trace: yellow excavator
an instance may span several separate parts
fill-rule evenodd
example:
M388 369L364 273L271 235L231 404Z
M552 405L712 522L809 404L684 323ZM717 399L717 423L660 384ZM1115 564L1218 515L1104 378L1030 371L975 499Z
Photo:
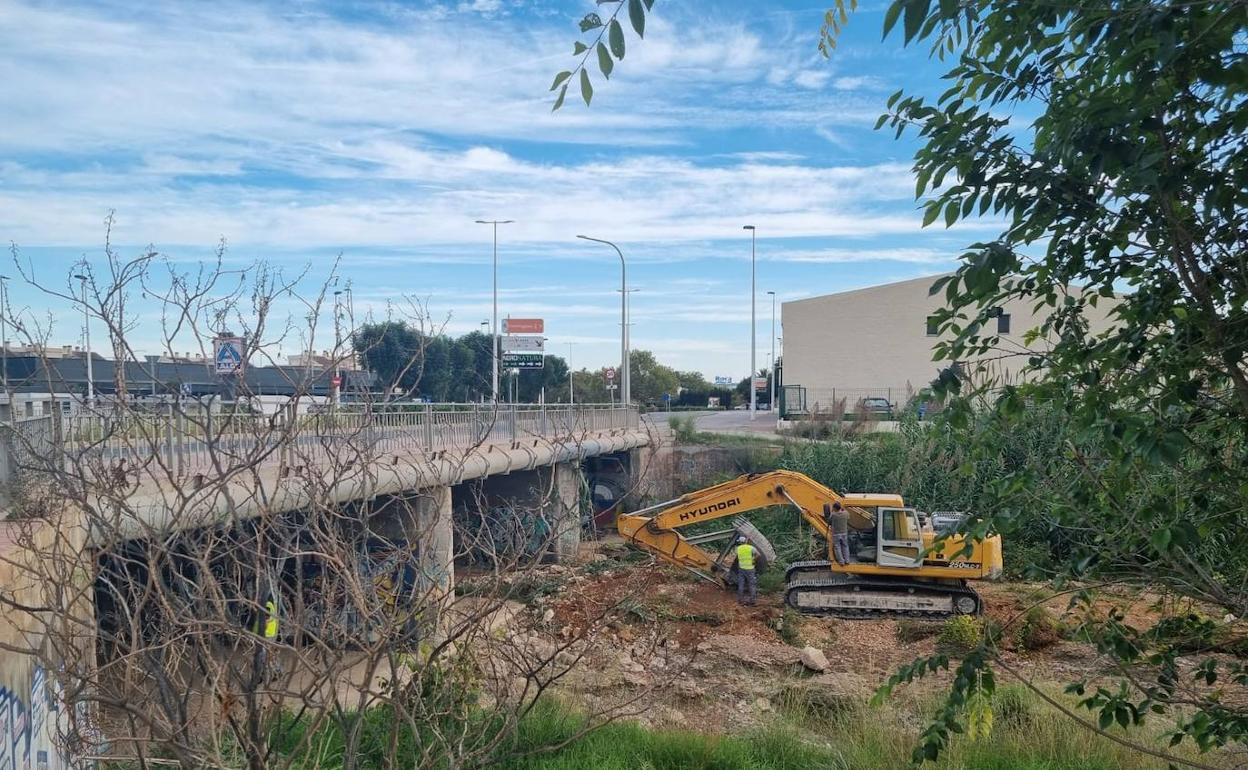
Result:
M796 562L787 568L784 602L800 612L850 618L867 618L884 616L935 617L981 614L983 602L966 581L999 577L1003 566L1000 536L967 542L958 535L939 536L928 517L905 505L900 494L840 494L800 473L781 470L745 476L616 518L618 531L625 539L666 562L684 568L705 579L730 587L735 585L733 546L743 536L759 550L763 568L777 559L774 547L742 514L771 506L791 506L827 543L831 557L831 536L823 516L823 505L838 502L849 512L850 551L854 559L844 566L829 560ZM683 534L681 529L734 516L730 529ZM716 554L701 546L725 541Z

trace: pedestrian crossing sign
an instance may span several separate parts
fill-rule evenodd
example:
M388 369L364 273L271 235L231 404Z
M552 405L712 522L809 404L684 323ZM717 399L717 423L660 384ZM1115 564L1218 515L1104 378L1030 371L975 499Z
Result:
M214 366L216 374L241 374L244 367L243 351L244 347L244 339L237 337L219 337L214 340Z

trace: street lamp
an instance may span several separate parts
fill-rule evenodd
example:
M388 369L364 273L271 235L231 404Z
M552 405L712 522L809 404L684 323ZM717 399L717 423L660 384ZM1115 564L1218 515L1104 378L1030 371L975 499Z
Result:
M3 379L3 388L7 398L8 391L7 358L8 347L7 340L7 314L8 310L7 293L7 283L9 276L0 274L0 343L2 359L0 363ZM9 406L10 416L12 410L10 402Z
M334 374L331 383L333 404L336 406L341 404L341 386L342 378L340 362L342 341L340 320L341 316L340 297L345 291L336 289L333 293L334 299L334 319L335 345L333 353L334 357Z
M747 225L742 228L751 232L751 293L750 354L751 358L749 378L750 402L750 413L749 417L751 421L755 420L757 408L756 397L756 390L754 386L754 377L756 369L756 323L755 300L756 290L755 275L756 229L754 225Z
M775 397L776 375L775 370L776 366L775 343L776 339L775 334L775 315L776 291L768 291L767 294L771 296L772 300L771 327L771 342L770 385L769 408L775 415Z
M89 315L87 301L87 294L86 283L89 277L84 274L74 274L72 278L79 279L82 295L84 322L83 330L86 364L86 372L87 384L85 402L88 409L94 408L94 393L93 370L89 331Z
M609 241L578 234L577 238L600 243L610 246L615 250L620 259L621 265L621 397L621 405L627 405L631 403L631 380L629 368L629 354L627 308L627 297L628 293L626 263L624 256L616 244Z
M514 223L514 220L476 220L476 223L492 225L493 231L493 307L492 316L493 320L492 331L492 395L494 403L498 403L499 389L498 325L498 310L497 306L498 284L497 269L498 265L497 252L497 240L498 225Z

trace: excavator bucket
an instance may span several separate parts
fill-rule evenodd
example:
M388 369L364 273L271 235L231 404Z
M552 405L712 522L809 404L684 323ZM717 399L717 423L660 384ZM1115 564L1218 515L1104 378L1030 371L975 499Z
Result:
M763 567L776 563L777 555L774 547L770 542L751 522L742 517L738 517L733 520L733 527L737 536L743 537L758 550L764 562Z

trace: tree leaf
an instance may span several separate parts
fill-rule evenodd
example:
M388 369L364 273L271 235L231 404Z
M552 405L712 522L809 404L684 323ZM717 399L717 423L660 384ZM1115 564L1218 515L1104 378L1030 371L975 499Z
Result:
M564 83L560 90L557 98L552 108L552 112L559 110L562 106L567 92L568 84Z
M644 0L644 3L647 10L648 10L652 9L654 1L655 0Z
M900 17L901 12L904 6L903 0L894 0L887 10L884 21L883 28L883 38L886 38Z
M614 65L612 58L606 46L600 41L596 47L598 61L600 69L604 76L609 79Z
M629 0L629 17L632 25L638 36L644 38L645 22L645 11L643 8L641 0Z
M611 52L618 59L623 59L625 55L625 40L622 27L617 20L614 19L609 23L608 36Z
M593 95L593 90L587 70L582 68L580 75L580 82L581 94L586 106L590 106Z
M906 0L904 12L904 42L909 43L919 32L927 15L930 0Z
M579 24L581 32L585 32L604 26L600 16L596 13L589 13L580 20Z
M574 55L579 55L589 50L589 46L584 43L580 41L576 41L574 47Z
M571 77L571 71L562 71L555 76L554 81L549 90L552 91L556 90L566 80Z

